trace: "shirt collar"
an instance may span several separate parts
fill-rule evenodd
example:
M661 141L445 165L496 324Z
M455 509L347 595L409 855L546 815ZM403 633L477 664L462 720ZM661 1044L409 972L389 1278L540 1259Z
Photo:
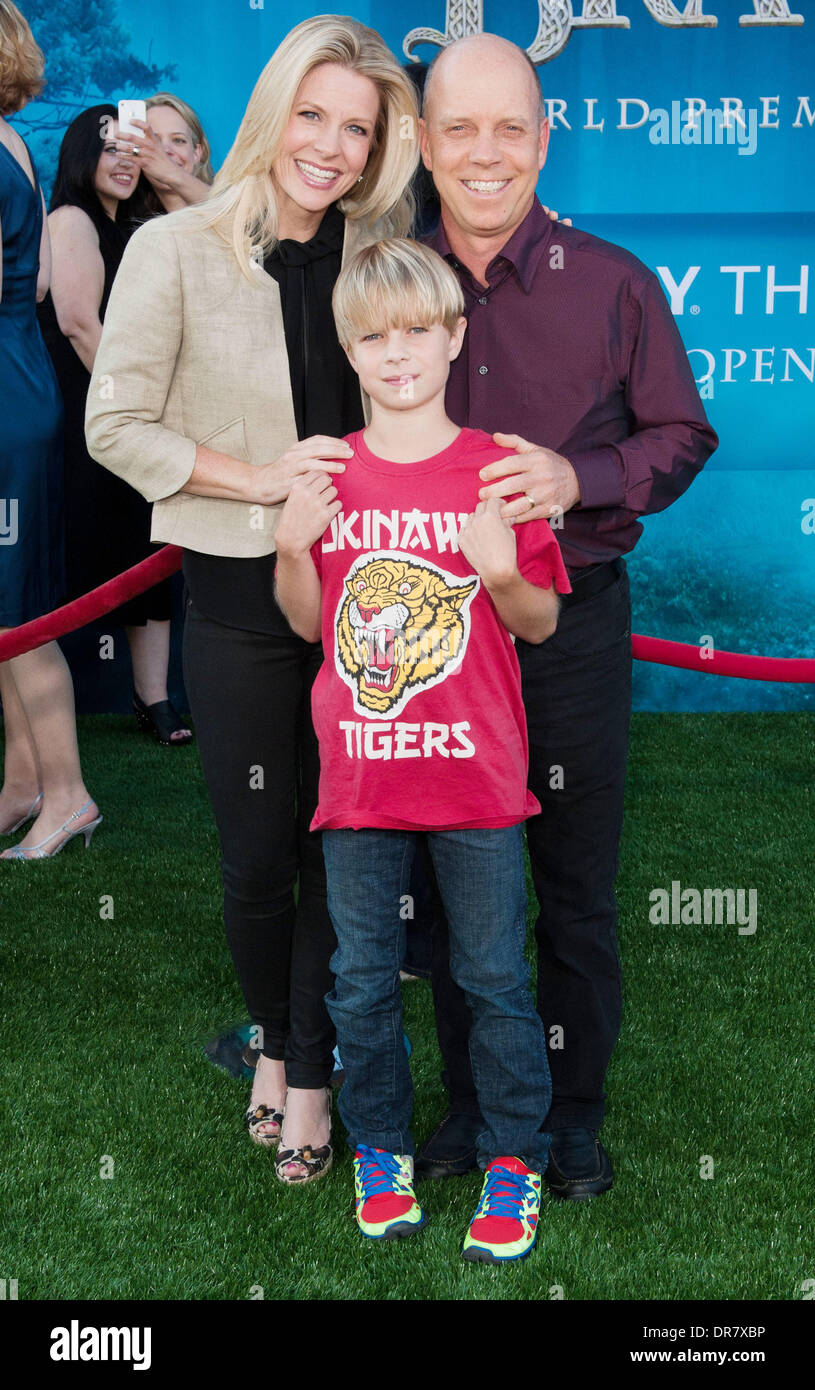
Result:
M553 224L545 212L539 200L535 197L530 211L495 258L490 263L487 269L488 277L490 269L500 260L509 261L513 266L526 293L530 293L538 266L551 237ZM427 243L441 255L448 259L458 260L450 247L442 220Z

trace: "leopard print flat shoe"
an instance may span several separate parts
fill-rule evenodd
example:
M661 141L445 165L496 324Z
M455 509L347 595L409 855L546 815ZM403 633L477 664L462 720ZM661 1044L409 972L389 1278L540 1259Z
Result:
M333 1150L330 1143L315 1149L309 1145L296 1149L279 1150L275 1162L275 1173L280 1182L289 1185L302 1185L325 1175L331 1168L333 1161ZM291 1174L286 1171L287 1167L293 1164L298 1165L302 1171Z
M279 1149L275 1160L275 1172L279 1181L288 1185L303 1185L324 1176L331 1168L333 1161L332 1137L329 1129L329 1143L319 1147L307 1144L299 1148ZM330 1087L325 1087L325 1096L330 1127L332 1094ZM291 1173L286 1170L291 1165L296 1165L297 1171Z
M255 1143L267 1147L276 1147L279 1143L284 1115L282 1111L275 1110L270 1106L260 1104L250 1106L246 1113L245 1121L250 1137ZM273 1124L277 1126L276 1132L264 1133L259 1132L261 1126L267 1124Z

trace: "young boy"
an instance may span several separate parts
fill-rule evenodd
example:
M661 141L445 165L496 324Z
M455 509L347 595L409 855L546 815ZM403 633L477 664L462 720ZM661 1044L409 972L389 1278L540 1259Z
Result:
M405 895L417 839L425 833L450 927L451 968L473 1011L470 1051L485 1128L477 1146L485 1184L461 1253L469 1260L500 1261L526 1256L534 1244L550 1136L539 1129L552 1097L545 1036L529 990L522 822L541 808L527 788L528 747L518 665L510 633L537 644L552 634L568 579L548 522L531 522L515 530L501 518L500 500L479 501L479 468L503 455L486 433L457 427L444 413L445 384L464 336L463 299L454 272L436 253L413 242L389 239L366 249L340 273L333 300L339 338L371 401L371 424L347 439L355 452L341 477L310 473L293 486L276 530L278 598L293 629L310 642L322 638L325 656L311 699L321 758L319 805L311 827L323 830L329 907L339 943L331 964L337 981L327 1000L346 1074L338 1105L355 1155L356 1216L362 1233L375 1239L409 1235L425 1222L413 1190L412 1087L402 1031L399 976L410 904Z

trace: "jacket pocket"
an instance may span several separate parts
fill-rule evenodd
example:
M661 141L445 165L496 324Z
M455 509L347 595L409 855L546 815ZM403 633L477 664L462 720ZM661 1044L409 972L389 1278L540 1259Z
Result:
M196 443L207 446L218 452L234 457L244 462L250 462L246 439L245 426L245 416L240 416L211 431L203 437L196 440Z

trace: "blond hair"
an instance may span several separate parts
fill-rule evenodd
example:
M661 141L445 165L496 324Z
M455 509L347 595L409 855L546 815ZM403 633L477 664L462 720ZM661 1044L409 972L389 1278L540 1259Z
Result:
M339 341L346 350L354 340L369 332L420 325L426 327L440 322L452 333L464 311L464 300L459 282L453 270L437 252L415 241L401 238L386 238L361 250L341 271L334 288L332 303Z
M169 92L161 91L146 100L146 109L161 106L168 106L175 110L187 126L193 138L193 144L201 146L201 158L195 162L193 174L208 184L213 184L214 172L211 165L211 150L200 120L193 108L180 98Z
M346 217L372 225L382 220L384 230L400 234L410 231L413 207L410 183L418 161L418 113L413 86L377 32L347 16L323 15L301 22L285 37L260 74L232 146L214 181L212 196L203 203L174 214L177 227L210 227L230 243L243 273L251 280L250 252L266 256L277 241L278 207L270 170L281 150L297 92L306 75L321 63L337 64L372 80L380 95L380 112L363 178L337 204Z
M0 116L4 117L20 111L28 101L39 96L45 84L43 77L44 67L44 57L25 18L11 0L0 0Z

